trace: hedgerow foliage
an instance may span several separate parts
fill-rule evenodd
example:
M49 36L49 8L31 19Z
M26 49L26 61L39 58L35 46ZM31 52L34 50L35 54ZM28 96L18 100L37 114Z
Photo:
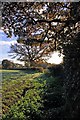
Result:
M65 93L66 97L66 103L67 101L66 106L66 117L73 118L71 119L76 118L74 119L78 118L79 120L80 115L79 117L80 107L80 97L79 99L80 93L80 76L79 78L80 72L80 56L79 58L80 54L80 33L78 33L75 37L72 42L72 44L66 46L65 51L66 56L65 56L64 60L65 64L64 68L65 78L66 78L64 82L64 84L66 91L66 95ZM68 46L68 50L67 48Z

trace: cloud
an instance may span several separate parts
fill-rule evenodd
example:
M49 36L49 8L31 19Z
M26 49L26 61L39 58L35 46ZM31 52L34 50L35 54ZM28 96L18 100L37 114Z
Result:
M2 41L1 40L0 45L9 45L17 43L17 41Z
M3 33L3 30L0 29L0 33Z
M13 44L17 43L16 39L17 41L17 37L14 36L14 33L11 38L7 38L7 36L4 32L4 31L0 29L0 60L7 59L11 59L8 52L10 51L10 47L12 43Z

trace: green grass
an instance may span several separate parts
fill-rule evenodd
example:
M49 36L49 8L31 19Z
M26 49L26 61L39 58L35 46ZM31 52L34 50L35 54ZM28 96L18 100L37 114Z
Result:
M23 90L24 89L31 86L32 84L32 80L37 77L39 77L41 73L35 73L34 71L34 74L29 74L31 73L27 74L27 71L13 70L1 70L0 72L2 72L2 82L3 80L2 85L2 89L3 99L2 97L3 101L3 107L2 105L3 113L4 113L8 112L9 108L14 104L20 99L21 99Z
M6 72L10 73L11 71L12 73L15 72L13 73L21 71L19 70L10 70L0 69L0 72L4 73L2 72L4 72L8 73Z
M37 71L23 70L2 70L2 78L3 78L2 85L3 87L2 92L3 96L2 99L3 103L2 104L3 116L3 120L23 120L36 120L40 118L42 120L42 119L46 120L48 116L53 118L54 115L54 118L58 116L58 114L62 108L62 105L63 107L65 101L62 97L64 91L63 84L63 79L59 78L60 77L55 77L52 75L47 71L45 73L35 72ZM28 89L24 96L22 95L24 90L24 89ZM34 119L32 118L33 116L34 118ZM52 112L49 112L50 111Z

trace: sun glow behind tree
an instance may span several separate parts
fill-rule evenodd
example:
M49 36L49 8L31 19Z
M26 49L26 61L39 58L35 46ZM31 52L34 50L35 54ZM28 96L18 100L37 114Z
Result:
M55 64L59 64L63 62L63 55L62 54L60 55L61 54L57 51L53 52L53 53L50 59L47 60L48 63Z

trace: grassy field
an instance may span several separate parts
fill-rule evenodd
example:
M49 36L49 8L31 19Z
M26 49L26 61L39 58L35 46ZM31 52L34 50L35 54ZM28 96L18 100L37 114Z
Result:
M35 71L33 75L31 70L31 73L29 70L29 74L27 71L13 70L0 70L1 73L2 71L2 89L3 99L2 97L3 102L2 111L3 109L3 114L7 112L8 112L8 111L11 106L12 105L16 103L20 98L21 100L23 90L26 88L31 87L32 83L32 80L41 75L41 73L35 73Z
M3 95L2 100L2 104L3 120L34 120L38 118L43 119L45 120L46 118L47 114L49 117L49 113L48 112L53 110L53 108L62 106L64 102L63 98L61 97L63 92L63 86L62 88L63 82L63 80L59 78L54 77L49 73L47 72L43 73L30 70L0 70L0 74L2 71L2 91L1 91ZM42 115L42 117L43 118L39 118L41 117L41 115L39 115L44 113L46 115ZM40 108L41 110L43 112L40 112ZM45 108L45 113L44 111ZM27 105L27 109L26 107ZM43 111L42 109L43 107ZM53 114L55 114L54 112ZM34 116L34 119L33 118ZM45 119L44 118L45 116Z

